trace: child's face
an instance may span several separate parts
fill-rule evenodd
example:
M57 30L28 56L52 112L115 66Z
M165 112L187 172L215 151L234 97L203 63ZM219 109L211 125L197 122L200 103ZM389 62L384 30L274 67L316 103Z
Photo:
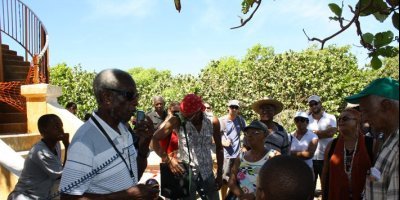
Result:
M50 139L54 141L61 141L64 136L63 124L61 120L59 118L55 118L51 120L45 129L45 132L43 136L45 138Z

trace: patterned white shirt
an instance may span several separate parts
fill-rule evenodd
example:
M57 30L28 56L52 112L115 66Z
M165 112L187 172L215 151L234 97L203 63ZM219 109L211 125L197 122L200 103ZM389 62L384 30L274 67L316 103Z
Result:
M201 176L204 180L210 177L213 173L213 165L210 148L212 148L213 128L212 120L204 114L203 118L201 131L199 133L194 125L189 121L186 122L186 131L187 133L190 152L190 156L191 160L190 165L193 166L194 170L198 170ZM187 145L183 126L181 126L178 135L178 159L187 163L189 161Z

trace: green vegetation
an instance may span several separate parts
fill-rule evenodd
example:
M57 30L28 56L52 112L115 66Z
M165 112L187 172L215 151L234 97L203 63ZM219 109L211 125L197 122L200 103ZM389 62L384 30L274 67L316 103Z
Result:
M378 77L391 77L399 79L399 56L385 59L383 63L384 67L374 71L371 67L358 69L355 56L351 54L348 47L342 47L330 46L322 50L312 47L300 52L289 51L281 54L275 54L273 48L256 45L250 48L244 58L226 57L212 61L205 67L197 77L190 75L181 75L173 76L169 70L159 71L153 68L147 69L137 67L127 70L136 81L141 98L139 108L148 111L152 109L151 98L156 95L163 95L167 102L181 100L185 94L196 93L202 96L203 100L211 104L216 116L221 116L227 113L226 103L230 99L239 99L242 103L242 115L249 121L258 117L251 109L251 103L265 96L269 96L282 101L285 106L285 111L278 115L277 119L291 132L294 128L292 118L295 111L309 109L305 101L311 94L316 94L322 97L324 107L329 112L337 115L345 105L343 98L358 91L372 80ZM78 105L78 115L81 119L85 112L89 112L95 109L95 101L91 91L92 83L95 73L82 70L81 66L69 67L64 63L51 68L51 84L58 85L63 88L63 95L59 99L59 104L64 105L69 101L75 101Z

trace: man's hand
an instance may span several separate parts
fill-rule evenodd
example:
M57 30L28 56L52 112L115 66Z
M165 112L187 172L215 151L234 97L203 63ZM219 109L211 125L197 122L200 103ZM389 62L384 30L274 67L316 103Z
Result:
M157 200L159 196L159 191L158 189L153 187L150 185L139 184L135 186L128 189L127 190L128 196L133 197L130 199L141 200Z
M62 141L63 144L66 149L69 145L70 144L69 139L69 133L63 133L65 134L61 134L59 137L60 141Z
M138 137L142 137L148 139L149 139L153 136L154 130L153 123L150 117L146 117L146 120L139 122L138 121L135 127L135 132Z
M216 191L220 190L223 182L222 176L222 172L221 174L219 173L218 172L216 179L215 178Z
M168 165L172 173L176 175L176 176L180 176L184 175L185 171L185 170L180 164L177 159L172 157L169 162Z

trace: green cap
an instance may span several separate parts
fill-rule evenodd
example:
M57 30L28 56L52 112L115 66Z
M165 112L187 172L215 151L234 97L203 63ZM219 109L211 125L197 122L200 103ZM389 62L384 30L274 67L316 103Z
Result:
M388 99L399 100L399 84L398 80L395 80L391 78L380 78L373 81L365 88L359 93L345 98L346 101L353 104L358 104L361 98L365 97L369 95L374 95L386 98Z

